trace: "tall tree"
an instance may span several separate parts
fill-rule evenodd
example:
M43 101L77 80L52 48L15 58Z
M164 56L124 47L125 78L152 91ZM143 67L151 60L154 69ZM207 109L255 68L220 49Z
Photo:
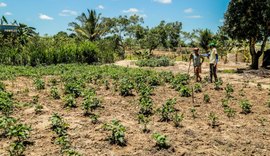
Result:
M199 44L206 52L208 49L208 45L209 45L212 40L213 42L213 37L214 37L213 33L208 29L204 29L202 30L198 30L198 38Z
M265 46L270 34L270 23L269 18L270 20L270 0L231 0L229 4L227 12L225 14L225 20L223 28L228 35L233 39L242 40L248 40L249 44L250 53L252 57L252 61L251 68L254 69L258 69L259 63L259 59L265 49ZM261 44L260 50L256 51L255 46L257 42Z

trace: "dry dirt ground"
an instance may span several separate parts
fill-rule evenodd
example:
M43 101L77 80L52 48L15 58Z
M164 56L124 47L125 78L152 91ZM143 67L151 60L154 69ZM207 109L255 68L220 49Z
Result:
M221 99L225 97L225 90L216 91L213 84L203 84L203 93L195 93L195 104L193 104L191 98L186 98L180 97L179 93L172 89L168 85L156 87L152 96L154 103L154 109L159 108L168 98L176 98L177 102L175 107L182 113L184 113L184 119L182 123L182 127L176 128L172 122L159 122L160 115L156 114L152 116L149 126L150 133L143 133L141 128L137 120L138 105L139 97L135 95L127 97L121 97L118 92L114 92L112 88L106 90L103 85L94 85L97 91L97 95L102 101L103 108L98 109L97 112L100 116L98 124L92 124L89 118L83 116L83 112L80 106L82 99L78 98L77 102L79 107L74 109L63 109L63 100L54 100L50 95L50 91L49 80L53 78L50 76L42 77L46 82L46 89L41 91L36 90L31 79L23 77L19 77L12 81L3 81L6 85L7 90L13 92L15 100L21 102L31 102L33 96L39 95L39 103L43 105L45 110L40 114L35 114L33 106L22 107L15 110L14 116L24 123L30 124L33 130L30 139L34 144L26 148L25 156L56 156L60 155L60 147L52 142L55 135L50 128L50 123L49 119L54 112L59 113L69 125L68 133L73 147L83 155L90 156L146 156L150 155L159 156L169 156L173 155L178 156L184 155L189 156L205 155L222 156L229 156L270 155L270 109L265 104L270 97L267 89L260 90L254 85L258 82L269 85L269 78L263 78L255 74L250 74L245 73L241 74L219 74L224 80L224 85L229 82L234 84L234 96L229 105L236 110L236 116L230 119L226 116L221 105ZM113 119L118 119L127 129L126 134L127 146L121 147L115 145L111 145L106 139L110 134L102 129L103 123L111 121ZM167 135L172 148L159 150L155 147L155 143L151 137L152 132L158 132ZM174 67L170 67L154 68L158 70L169 70L175 72L187 72L187 63L177 62ZM245 115L241 113L241 109L238 102L243 99L248 99L253 106L251 114ZM4 156L8 155L7 150L11 140L6 138L0 138L0 155ZM208 117L210 112L216 113L218 117L218 126L214 128L210 127ZM246 75L250 78L250 84L244 89L242 83ZM203 102L203 97L205 93L210 94L211 102L207 104ZM132 62L118 62L115 64L126 66L135 67ZM194 105L197 113L197 118L193 119L190 110ZM228 66L221 66L220 69L235 69L234 65ZM203 72L205 76L207 72L207 65L203 65ZM242 87L245 97L239 96L239 91ZM63 89L63 84L59 82L58 87Z

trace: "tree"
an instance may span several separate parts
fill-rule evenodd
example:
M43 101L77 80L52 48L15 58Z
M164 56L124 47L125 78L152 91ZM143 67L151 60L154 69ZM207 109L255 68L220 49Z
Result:
M69 27L70 25L72 28L71 30L75 32L77 35L83 39L86 39L90 41L95 41L101 38L101 36L104 36L110 30L110 26L108 22L108 20L105 20L101 19L101 14L97 14L95 10L87 10L88 14L83 13L79 16L76 19L80 22L79 24L75 22L69 23Z
M199 45L207 52L209 47L207 46L209 45L212 40L213 42L213 37L214 37L213 33L208 29L203 29L205 30L198 30L198 35L199 33L198 37Z
M168 36L168 43L169 49L170 47L173 51L177 50L174 48L178 47L180 39L180 35L182 27L182 23L180 22L174 22L172 23L168 23L166 26L166 28Z
M223 28L226 33L233 39L242 40L247 40L249 43L249 47L252 60L251 69L258 69L259 63L259 59L265 49L266 43L269 37L270 33L270 20L269 22L270 16L270 0L232 0L229 4L227 12L225 14L225 20ZM261 43L260 50L256 51L255 47L256 43Z

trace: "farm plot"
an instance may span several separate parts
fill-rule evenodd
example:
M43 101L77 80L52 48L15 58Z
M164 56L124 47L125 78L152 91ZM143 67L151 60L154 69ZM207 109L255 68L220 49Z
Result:
M259 86L251 86L247 83L231 84L221 79L217 83L210 84L205 81L201 83L194 83L192 78L185 74L168 72L159 72L141 69L132 69L115 66L98 66L78 65L74 64L32 68L28 67L16 67L2 66L0 77L2 81L0 86L0 109L1 113L0 124L1 139L0 144L0 151L1 155L103 155L267 155L270 148L270 128L269 124L270 110L270 91Z

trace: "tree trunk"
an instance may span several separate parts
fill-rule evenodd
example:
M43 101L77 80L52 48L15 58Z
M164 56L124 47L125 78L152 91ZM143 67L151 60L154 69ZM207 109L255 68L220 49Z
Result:
M258 69L259 67L259 59L262 53L261 51L256 52L255 45L256 44L256 40L255 38L251 38L250 41L249 48L250 46L250 53L252 57L252 60L251 69Z

